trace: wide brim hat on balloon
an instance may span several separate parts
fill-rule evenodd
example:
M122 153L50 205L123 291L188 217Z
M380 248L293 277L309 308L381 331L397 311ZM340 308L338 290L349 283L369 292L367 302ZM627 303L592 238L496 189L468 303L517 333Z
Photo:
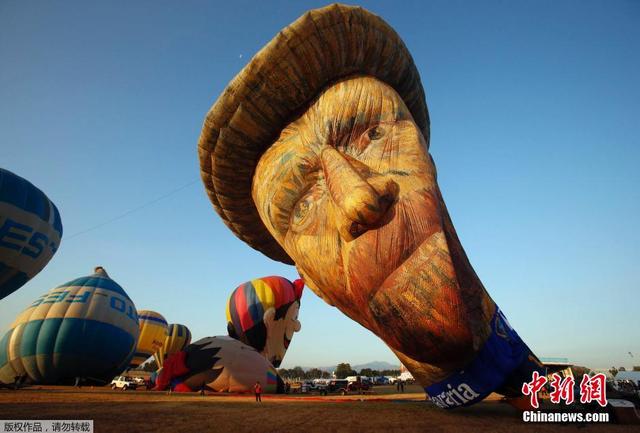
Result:
M276 140L286 125L303 113L319 94L331 84L346 77L358 75L372 76L392 86L404 101L428 144L429 138L429 119L424 92L418 71L406 46L397 33L382 19L360 7L334 4L326 7L309 11L283 30L256 54L253 58L228 85L206 116L198 145L202 180L214 207L225 223L241 240L273 259L290 264L294 262L267 230L260 217L252 197L252 180L259 158Z

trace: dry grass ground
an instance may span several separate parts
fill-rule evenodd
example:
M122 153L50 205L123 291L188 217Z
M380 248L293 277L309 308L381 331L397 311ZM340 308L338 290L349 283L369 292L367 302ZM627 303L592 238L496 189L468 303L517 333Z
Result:
M394 394L392 388L382 388L375 395L338 397L291 397L265 396L262 404L255 403L252 396L231 396L184 394L168 394L160 392L134 391L112 391L106 388L33 387L17 391L0 390L0 419L94 419L95 432L279 432L324 432L400 432L404 433L421 432L575 432L625 432L633 430L628 426L593 424L524 424L518 411L496 399L490 399L475 406L454 411L445 411L423 401L424 394L417 392Z

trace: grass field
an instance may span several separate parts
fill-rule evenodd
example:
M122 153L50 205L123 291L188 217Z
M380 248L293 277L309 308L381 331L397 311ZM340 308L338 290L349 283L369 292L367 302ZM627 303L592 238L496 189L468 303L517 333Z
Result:
M408 387L406 393L396 395L393 387L377 387L375 394L363 396L264 396L262 404L255 403L252 396L225 395L171 394L147 391L112 391L108 388L32 387L16 391L0 390L0 419L93 419L95 432L206 432L367 432L465 432L629 432L631 427L607 424L524 424L520 412L494 397L472 407L449 411L444 411L424 401L424 395L418 387Z

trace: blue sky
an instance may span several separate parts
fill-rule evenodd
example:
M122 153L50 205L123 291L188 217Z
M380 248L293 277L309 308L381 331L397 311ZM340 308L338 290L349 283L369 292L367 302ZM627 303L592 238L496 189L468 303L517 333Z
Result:
M525 341L539 356L563 356L591 368L640 364L640 315L638 309L640 246L640 156L639 3L630 1L440 2L377 2L361 4L389 22L407 43L422 76L432 121L431 151L438 168L439 183L461 241L485 286ZM196 338L227 333L224 312L227 296L239 283L258 276L277 274L295 279L295 268L271 261L236 239L215 214L199 181L196 144L204 115L228 82L269 39L306 10L326 4L314 1L268 2L143 1L137 2L3 1L0 10L0 165L26 178L41 188L60 207L65 233L60 250L46 268L19 291L0 301L0 328L7 328L17 313L44 291L89 272L99 263L124 287L139 308L160 311L170 322L188 324ZM283 367L329 365L339 362L396 361L392 353L373 335L306 290L301 311L302 331L295 336ZM189 186L124 217L87 232L82 232L185 186Z

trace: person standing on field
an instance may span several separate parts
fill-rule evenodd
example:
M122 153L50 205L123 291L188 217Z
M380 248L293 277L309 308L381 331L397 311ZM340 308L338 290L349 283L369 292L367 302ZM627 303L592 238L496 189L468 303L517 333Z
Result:
M257 381L255 385L254 384L254 389L256 402L261 402L261 398L262 388L260 382L261 381Z

